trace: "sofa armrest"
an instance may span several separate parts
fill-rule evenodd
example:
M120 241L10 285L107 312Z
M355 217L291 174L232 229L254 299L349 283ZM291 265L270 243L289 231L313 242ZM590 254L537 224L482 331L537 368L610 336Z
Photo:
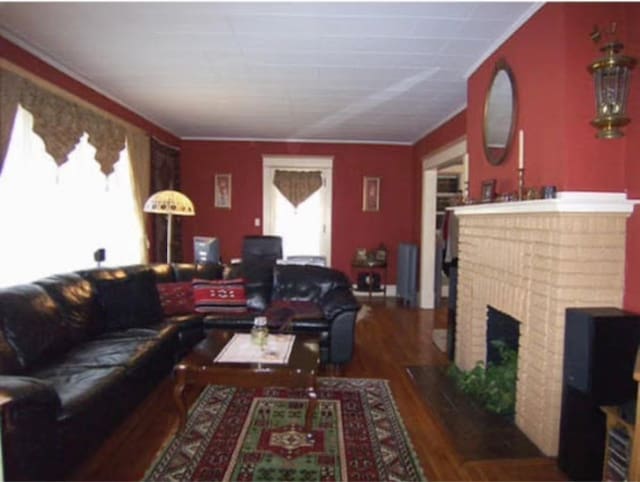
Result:
M2 436L5 480L53 480L61 475L56 465L58 455L56 421L61 405L57 392L43 380L28 377L14 376L0 376L0 407L2 415Z
M39 409L46 408L52 413L54 418L57 414L61 406L61 402L56 391L48 384L42 380L35 378L19 376L0 376L0 404L4 417L4 425L12 422L11 418L12 412L21 411L28 411L31 407Z
M318 304L324 315L328 320L332 320L345 311L351 311L356 312L359 310L360 306L350 289L338 288L328 292L319 300Z

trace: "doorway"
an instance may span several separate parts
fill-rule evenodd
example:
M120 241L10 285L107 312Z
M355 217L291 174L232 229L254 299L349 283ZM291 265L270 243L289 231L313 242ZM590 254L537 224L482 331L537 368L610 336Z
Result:
M423 159L422 168L422 201L421 238L420 285L420 308L435 309L437 300L441 294L439 286L436 279L439 269L438 257L442 254L437 252L437 203L438 181L438 170L453 164L467 164L463 171L468 173L467 138L463 138L451 145ZM463 184L469 179L460 179Z
M323 256L326 260L327 266L331 266L331 231L332 209L332 169L333 157L319 156L265 156L263 158L263 234L281 236L283 240L283 255L285 259L289 256ZM295 208L274 185L275 170L298 171L319 171L322 178L322 186Z

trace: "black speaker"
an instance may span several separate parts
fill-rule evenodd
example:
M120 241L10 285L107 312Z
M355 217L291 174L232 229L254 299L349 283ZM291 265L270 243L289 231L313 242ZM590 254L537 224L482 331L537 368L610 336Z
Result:
M613 308L567 308L566 313L562 408L558 460L559 467L573 480L601 480L605 435L605 418L599 406L622 404L634 398L637 390L633 375L636 354L640 340L640 315Z

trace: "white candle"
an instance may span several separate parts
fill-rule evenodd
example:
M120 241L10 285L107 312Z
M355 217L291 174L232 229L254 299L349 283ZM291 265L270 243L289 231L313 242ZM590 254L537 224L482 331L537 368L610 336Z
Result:
M463 183L467 183L469 180L469 155L465 154L463 158L463 180L462 178Z
M524 131L520 128L519 135L519 148L518 167L520 169L524 169Z

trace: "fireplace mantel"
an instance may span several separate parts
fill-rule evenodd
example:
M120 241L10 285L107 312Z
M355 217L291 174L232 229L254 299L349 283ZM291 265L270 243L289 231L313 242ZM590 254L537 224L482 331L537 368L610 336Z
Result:
M640 204L640 200L633 200L627 199L626 193L559 191L556 198L507 202L497 202L466 205L448 208L454 210L457 216L499 214L544 213L622 213L631 214L635 204Z

